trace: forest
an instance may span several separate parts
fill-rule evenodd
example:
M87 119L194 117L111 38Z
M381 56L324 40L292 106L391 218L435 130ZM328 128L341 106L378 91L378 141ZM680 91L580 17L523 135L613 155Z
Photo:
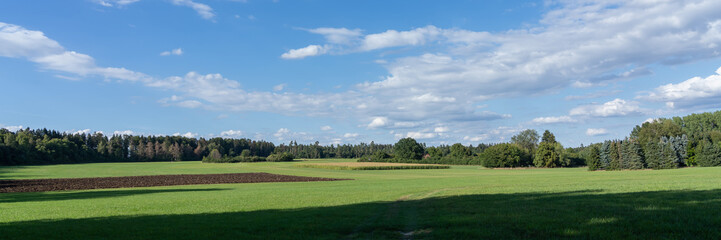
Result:
M190 138L179 136L143 136L70 133L44 129L22 129L15 132L0 128L0 165L27 165L108 162L191 161L222 162L288 161L297 158L355 158L359 161L480 165L491 168L534 167L567 167L588 166L589 170L652 169L664 169L691 166L721 166L721 111L717 111L667 119L661 118L636 126L626 138L572 148L564 148L547 129L542 135L532 129L524 130L511 137L511 141L504 143L465 145L458 143L452 145L428 146L411 138L400 139L396 144L380 144L372 143L325 145L315 144L299 144L295 141L278 145L260 140L223 138Z

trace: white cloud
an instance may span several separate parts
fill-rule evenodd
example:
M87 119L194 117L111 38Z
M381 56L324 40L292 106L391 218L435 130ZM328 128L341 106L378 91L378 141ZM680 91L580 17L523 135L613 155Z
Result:
M324 54L327 50L324 46L314 45L310 45L308 46L303 48L297 49L293 49L281 55L281 58L286 59L302 59L306 57L319 55Z
M274 91L281 91L288 85L286 84L277 84L279 85L275 85L273 88Z
M195 2L191 0L171 0L171 3L178 6L182 6L189 7L196 11L202 18L207 19L211 19L215 17L214 10L209 6L205 4ZM93 0L93 2L106 7L123 7L130 4L140 1L141 0Z
M346 28L318 28L314 29L310 29L306 31L317 34L323 35L329 43L338 44L351 44L352 42L357 41L357 38L362 35L362 30L356 29L350 30Z
M384 127L388 125L388 118L386 117L375 117L367 126L367 128L372 129L374 129Z
M167 56L174 55L178 56L183 54L183 52L182 48L177 48L169 51L165 51L160 53L161 56Z
M697 76L676 84L673 83L660 86L646 96L642 96L638 98L655 101L664 102L670 108L680 107L683 108L706 107L718 106L719 101L721 101L721 68L717 68L716 74L703 78Z
M626 101L618 98L611 101L601 104L593 104L585 105L574 108L570 110L570 115L575 116L582 116L605 117L609 117L624 116L629 115L640 114L641 110L638 102L632 101Z
M18 132L16 131L21 130L25 128L21 125L15 126L8 126L0 125L0 129L7 129L9 131L14 132Z
M557 117L538 117L533 119L532 121L533 123L542 124L564 123L571 123L576 122L578 121L569 116L559 116Z
M99 76L110 79L133 81L147 81L148 77L144 74L132 71L122 68L98 67L95 63L94 59L88 55L71 51L67 51L55 41L46 37L42 32L25 29L19 26L0 22L0 56L16 58L23 58L39 64L41 68L51 70L83 76Z
M658 119L653 118L649 118L645 120L644 119L643 123L652 123L656 121Z
M334 129L330 126L322 126L320 129L323 131L330 131Z
M91 133L91 130L89 129L82 129L84 130L80 130L72 132L72 134L87 134Z
M281 128L273 135L276 137L282 140L282 137L290 133L290 130L286 128Z
M412 100L416 102L423 103L451 103L456 101L456 99L452 97L441 97L435 96L431 93L427 93L422 95L412 97Z
M597 136L604 135L608 134L608 131L606 129L602 128L588 128L586 132L586 135L591 136Z
M415 139L429 139L434 138L438 135L435 133L419 132L411 131L410 132L406 132L408 133L404 136L409 137Z
M434 127L434 132L439 133L445 133L449 131L449 128L447 127L436 127L435 129Z
M28 30L16 25L8 24L0 22L0 56L16 58L23 58L30 59L49 55L62 53L64 50L57 42L46 37L43 32Z
M360 49L366 51L391 47L412 45L422 45L442 34L442 30L434 26L427 26L427 27L412 29L414 30L404 31L388 30L382 33L372 34L366 35L363 40Z
M115 131L114 130L113 135L134 135L135 133L131 130L124 130L122 131Z
M188 108L197 108L203 105L202 104L202 103L196 100L185 100L187 101L182 101L177 103L178 106Z
M326 41L326 53L345 54L401 46L416 46L420 48L431 45L432 53L400 58L383 64L389 71L388 77L381 81L365 83L359 86L362 90L379 95L397 94L399 99L426 94L442 99L454 98L457 103L477 102L502 97L549 93L566 86L589 87L606 82L632 78L650 74L648 67L654 65L669 65L717 57L721 55L714 47L721 45L721 12L710 10L721 8L721 2L709 0L687 1L639 1L585 1L581 4L570 1L553 2L553 10L544 14L539 22L532 27L516 29L496 33L476 32L460 29L445 29L429 26L402 31L390 29L383 32L357 36L362 31L353 31L352 37ZM312 55L320 55L321 51L314 51Z
M589 99L597 98L616 94L622 92L619 90L614 90L612 91L598 91L583 95L570 95L565 97L564 99L568 101L578 100Z
M103 6L107 7L111 7L115 6L120 7L130 4L140 1L141 0L94 0L92 1Z
M486 125L468 122L510 118L507 114L480 111L475 107L489 100L505 97L548 94L572 85L576 81L593 85L648 73L644 67L715 58L719 56L717 49L721 40L721 14L719 1L639 1L585 1L581 4L569 1L554 2L553 9L542 16L540 21L521 28L493 33L441 28L433 26L399 30L390 29L367 34L359 30L317 30L327 40L312 47L291 50L280 57L291 59L323 54L344 54L395 47L415 46L415 50L403 54L383 53L383 65L389 73L382 80L360 84L345 92L308 94L247 91L241 88L240 83L217 74L203 74L192 72L182 75L159 79L121 68L104 68L96 65L89 55L68 51L39 31L30 31L18 26L0 23L0 56L26 59L38 63L40 68L85 76L95 76L137 82L182 96L184 100L168 101L176 105L183 101L199 101L209 110L274 112L289 115L338 116L365 121L367 128L396 128L398 123L417 123L411 131L422 132L424 128L443 125L460 132ZM607 103L586 105L571 110L573 118L633 115L641 111L638 102L619 100ZM682 107L682 100L671 101L658 99ZM470 132L463 134L472 137L480 133Z
M464 136L463 139L465 141L475 142L479 142L487 139L488 137L488 135L482 135L480 136Z
M359 134L357 133L346 133L342 136L345 138L354 138L359 136Z
M191 0L173 0L171 1L174 5L190 7L198 13L202 18L207 19L212 19L215 15L212 8L209 6L205 4L198 3Z
M171 136L180 136L188 138L194 138L198 136L198 134L197 133L187 132L183 134L182 134L178 132L179 133L175 133Z

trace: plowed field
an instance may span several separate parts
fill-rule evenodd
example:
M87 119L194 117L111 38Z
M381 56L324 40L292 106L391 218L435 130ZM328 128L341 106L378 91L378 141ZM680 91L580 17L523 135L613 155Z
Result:
M39 192L69 190L99 189L114 188L148 187L157 186L187 185L210 184L239 183L287 182L333 181L350 179L343 179L308 177L283 175L264 173L234 173L232 174L209 174L187 175L167 175L145 176L113 177L91 178L38 179L26 180L0 180L0 193L21 192Z

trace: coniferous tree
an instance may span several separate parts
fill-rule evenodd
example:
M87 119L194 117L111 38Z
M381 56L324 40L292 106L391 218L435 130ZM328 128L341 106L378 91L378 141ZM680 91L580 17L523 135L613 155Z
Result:
M699 166L704 167L708 167L721 166L721 147L717 144L707 140L703 140L699 146L701 150L697 153L696 160Z
M610 160L608 167L606 170L620 170L621 168L621 161L619 151L620 153L619 142L617 141L612 141L610 144L610 148L609 152Z
M592 171L601 169L600 154L600 152L598 148L592 146L590 148L588 156L586 156L586 162L589 171Z
M644 160L642 155L642 151L640 145L636 142L632 140L625 140L623 146L624 146L622 160L624 170L625 169L643 169L645 166Z
M599 155L600 169L608 169L610 165L611 159L611 142L607 140L602 143L600 150L599 148Z

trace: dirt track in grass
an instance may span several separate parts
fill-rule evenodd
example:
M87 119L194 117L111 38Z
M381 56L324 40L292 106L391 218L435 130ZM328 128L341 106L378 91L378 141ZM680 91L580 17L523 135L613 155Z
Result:
M233 174L210 174L188 175L166 175L144 176L114 177L88 178L43 179L19 180L0 180L0 193L23 192L41 192L52 191L75 190L99 189L116 188L148 187L159 186L188 185L211 184L238 183L288 182L334 181L341 180L351 180L349 179L342 179L311 177L294 176L265 173L235 173Z

